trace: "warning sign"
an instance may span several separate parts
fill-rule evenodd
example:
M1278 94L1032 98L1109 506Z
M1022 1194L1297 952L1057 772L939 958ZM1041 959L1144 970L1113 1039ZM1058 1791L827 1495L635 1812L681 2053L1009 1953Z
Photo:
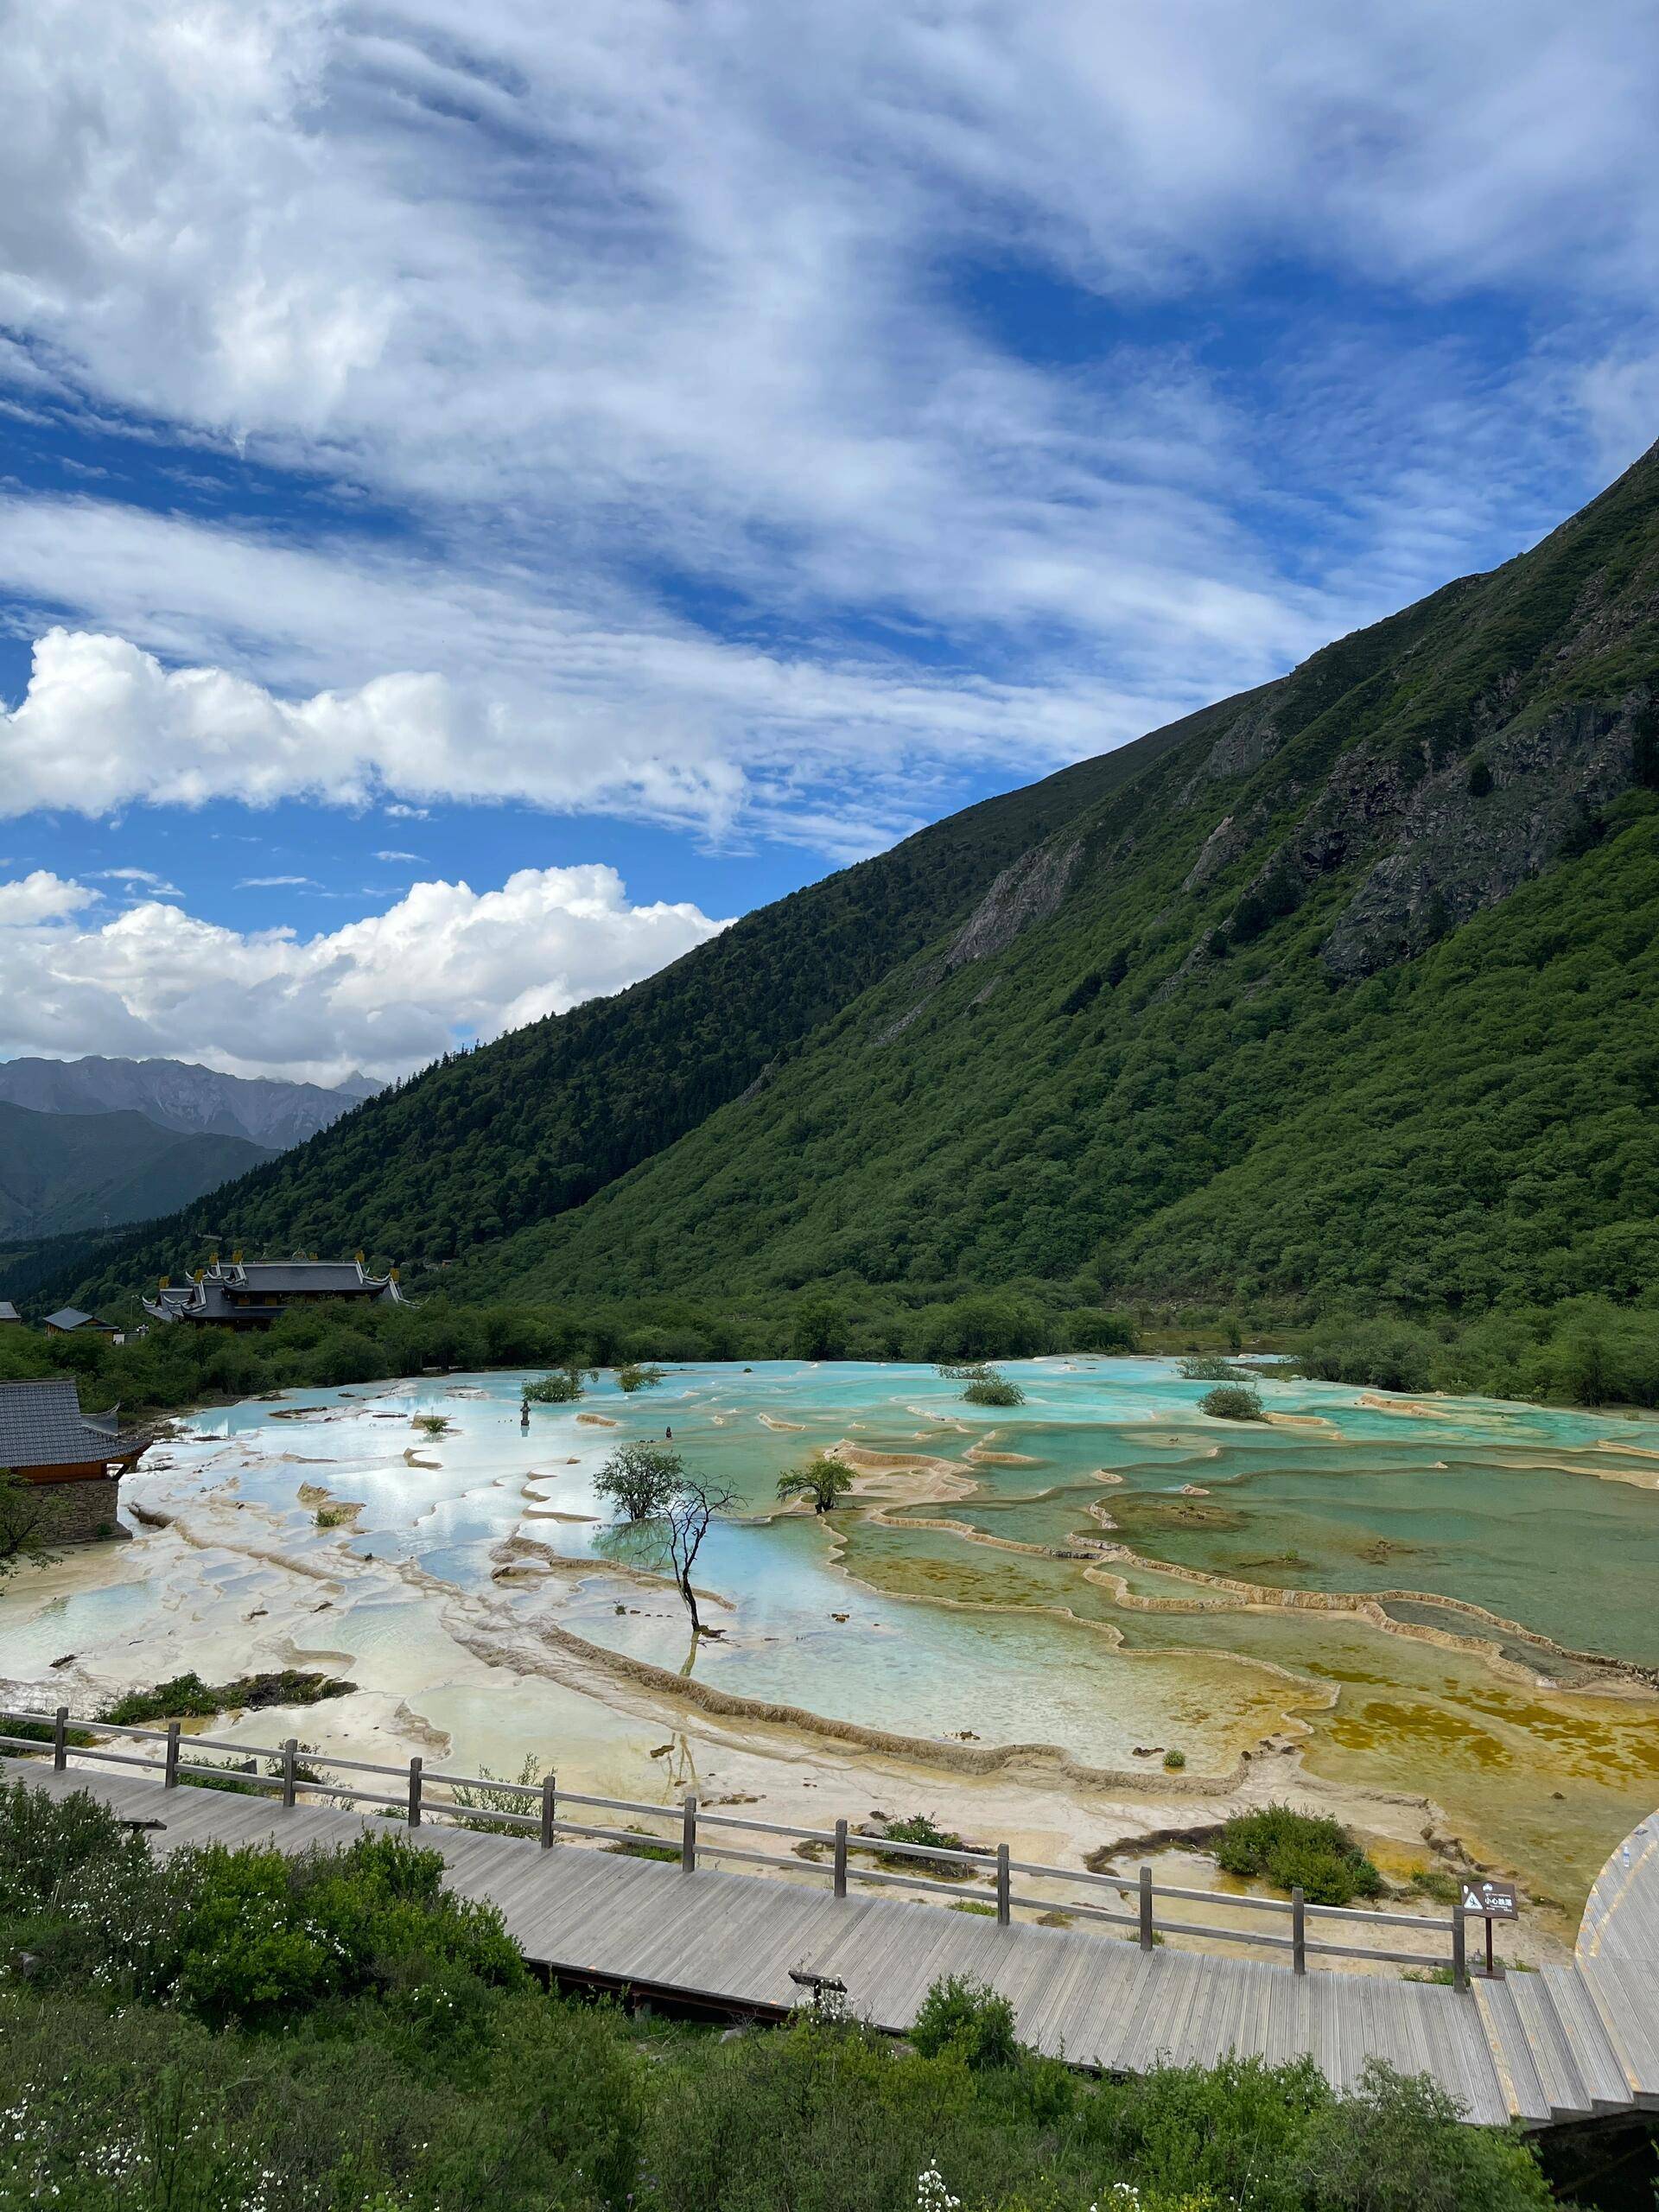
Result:
M1509 1882L1482 1878L1462 1878L1460 1883L1460 1904L1465 1913L1492 1919L1515 1920L1518 1918L1518 1904L1515 1886Z

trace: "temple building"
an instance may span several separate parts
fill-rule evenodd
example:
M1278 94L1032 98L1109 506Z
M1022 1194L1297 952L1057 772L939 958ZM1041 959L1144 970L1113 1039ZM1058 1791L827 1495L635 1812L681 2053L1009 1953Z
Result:
M93 1541L122 1534L117 1517L117 1487L123 1474L135 1464L150 1440L142 1433L121 1434L116 1415L87 1416L80 1410L76 1381L64 1378L0 1382L0 1468L10 1471L24 1487L27 1506L39 1510L41 1536L48 1545Z
M367 1274L361 1252L350 1262L300 1260L244 1262L238 1255L222 1266L217 1259L181 1286L163 1280L154 1300L144 1300L144 1311L158 1322L223 1325L240 1329L269 1327L291 1306L327 1300L404 1303L396 1267L379 1278Z

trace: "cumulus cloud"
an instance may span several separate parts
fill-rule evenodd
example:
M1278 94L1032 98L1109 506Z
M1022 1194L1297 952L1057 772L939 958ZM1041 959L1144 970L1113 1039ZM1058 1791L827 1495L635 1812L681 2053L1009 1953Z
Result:
M30 1052L64 1058L86 1052L184 1058L243 1075L280 1074L329 1084L359 1067L385 1078L410 1070L456 1043L490 1037L652 973L725 926L689 903L633 906L613 868L587 865L516 872L499 889L476 893L464 882L419 882L387 911L306 939L286 929L246 933L205 922L151 899L111 915L90 887L41 871L0 885L0 1058Z

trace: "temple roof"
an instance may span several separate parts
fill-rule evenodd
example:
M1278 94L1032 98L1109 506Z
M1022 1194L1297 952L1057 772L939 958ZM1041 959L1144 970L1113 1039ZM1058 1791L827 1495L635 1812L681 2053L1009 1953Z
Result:
M208 1267L198 1280L163 1287L143 1305L152 1317L163 1321L258 1319L264 1304L272 1318L285 1300L297 1296L359 1298L403 1303L402 1294L393 1275L376 1277L367 1274L360 1262L296 1261L233 1261Z
M133 1457L143 1447L142 1439L132 1435L122 1436L111 1419L86 1416L79 1408L77 1385L73 1378L0 1382L0 1467L17 1471L41 1465L107 1463Z

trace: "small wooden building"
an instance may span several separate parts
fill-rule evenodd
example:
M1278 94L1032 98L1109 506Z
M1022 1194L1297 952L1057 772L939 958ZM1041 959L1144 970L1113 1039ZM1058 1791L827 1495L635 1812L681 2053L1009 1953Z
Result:
M22 1318L10 1300L0 1300L0 1327L22 1325Z
M43 1325L47 1335L62 1335L79 1332L117 1337L121 1333L114 1325L72 1307L65 1307L47 1317Z
M117 1518L117 1490L121 1477L136 1463L150 1440L141 1433L121 1433L116 1415L88 1416L81 1412L75 1380L60 1379L0 1382L0 1465L31 1491L39 1491L44 1535L49 1543L86 1541L120 1533Z

